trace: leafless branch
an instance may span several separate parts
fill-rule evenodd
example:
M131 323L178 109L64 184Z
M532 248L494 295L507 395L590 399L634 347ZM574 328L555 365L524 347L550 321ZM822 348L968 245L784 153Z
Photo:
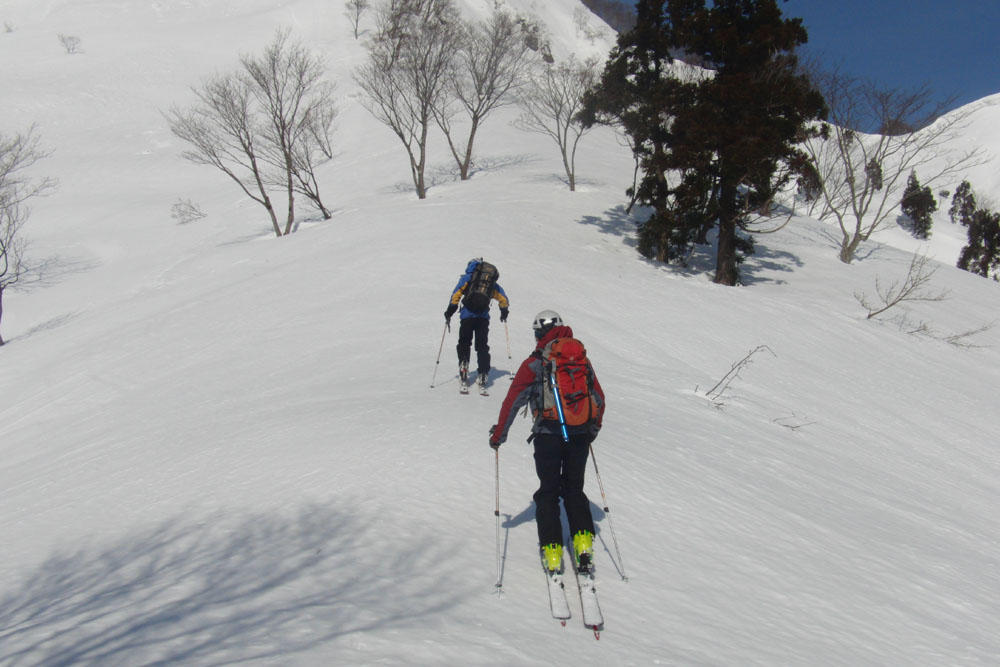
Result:
M351 23L355 40L359 39L359 27L362 16L366 13L370 6L369 0L347 0L345 4L345 14Z
M461 22L458 10L453 0L388 0L377 13L375 31L366 46L368 53L367 61L356 70L354 78L365 95L361 103L379 121L391 129L403 144L409 158L411 173L418 198L426 199L427 189L426 175L428 131L434 120L434 110L448 108L447 97L453 93L449 83L461 37Z
M27 204L31 199L50 193L57 185L56 180L48 177L37 177L31 174L30 168L52 153L42 148L34 125L26 131L10 136L0 133L0 321L3 313L3 297L5 290L25 281L30 270L27 260L27 242L21 230L29 218L30 210ZM0 336L0 345L4 344Z
M328 131L336 112L333 86L322 80L325 68L319 58L291 39L289 30L279 29L270 44L260 56L243 55L240 69L213 77L193 90L200 103L189 109L172 109L165 114L172 133L191 146L181 155L192 163L212 166L226 174L250 198L266 209L276 237L294 230L296 193L304 194L329 218L320 197L314 168L333 155ZM269 188L275 185L283 189L287 199L287 211L283 228L279 221Z
M581 62L572 57L564 63L549 65L537 69L521 92L519 102L522 112L515 125L522 130L543 134L554 140L559 148L570 190L574 192L576 181L575 156L579 140L589 131L578 120L584 93L596 84L600 71L600 64L592 59Z
M497 6L487 20L465 26L455 68L450 71L452 94L441 97L434 109L435 120L445 135L459 169L461 180L469 179L472 165L474 142L478 131L488 115L496 109L513 102L513 95L524 82L529 51L517 22L510 14ZM468 131L462 146L456 144L452 122L459 107L468 124Z
M932 186L984 161L983 151L975 150L960 154L947 154L947 145L967 127L971 110L957 110L943 115L944 105L931 105L931 91L925 86L912 91L884 90L870 83L842 75L814 70L809 73L830 107L829 123L822 124L822 134L804 144L817 177L819 216L835 218L841 232L839 257L847 264L853 260L860 244L889 224L898 208L908 175L915 170L919 171L923 185Z
M763 350L769 352L772 356L776 356L774 352L766 345L760 345L749 351L745 357L733 364L730 370L710 389L705 394L717 407L721 406L723 396L730 386L732 382L738 378L744 369L752 363L752 357L759 352Z
M793 414L787 417L781 417L773 419L771 422L793 431L797 431L807 426L816 424L816 421L803 421L793 413Z
M59 34L58 37L60 43L63 47L67 54L72 55L82 52L82 42L80 38L76 36L63 34Z
M880 278L876 277L876 293L878 297L877 301L870 300L864 292L856 292L854 296L859 303L868 311L866 319L872 319L903 302L912 301L941 301L946 299L950 293L946 290L933 292L928 290L931 279L938 269L930 265L927 255L913 254L906 277L901 281L894 281L887 286L883 285Z

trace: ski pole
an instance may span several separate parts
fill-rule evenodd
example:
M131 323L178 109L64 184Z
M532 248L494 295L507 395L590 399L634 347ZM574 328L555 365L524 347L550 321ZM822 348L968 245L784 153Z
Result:
M504 321L505 334L506 340L506 345L508 357L508 361L512 359L510 343L509 329L508 322Z
M562 435L564 442L569 442L569 437L566 425L562 404L562 399L560 395L556 378L556 371L552 370L550 374L550 381L551 383L560 424Z
M502 594L502 563L501 540L500 501L499 453L499 449L495 447L495 496L496 502L495 506L496 528L496 548L497 570L497 580L495 585L498 596Z
M591 458L593 462L595 473L599 486L603 504L603 510L608 519L609 526L620 569L620 574L623 581L628 581L620 551L616 534L613 523L612 517L609 509L603 484L600 475L593 446L591 443L590 448Z
M441 356L443 349L443 345L445 338L447 332L450 327L450 323L446 319L446 323L443 331L438 353L435 367L430 386L430 388L434 388L434 382L436 378L436 374L439 366Z

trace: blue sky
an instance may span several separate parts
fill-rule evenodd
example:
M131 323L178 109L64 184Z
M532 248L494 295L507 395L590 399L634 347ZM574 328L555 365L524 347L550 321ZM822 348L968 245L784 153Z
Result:
M842 73L870 79L889 88L910 90L924 83L930 85L935 101L956 95L952 108L1000 91L1000 0L804 0L789 0L779 5L785 17L801 17L809 33L809 42L802 52L822 57L828 63L838 65Z
M842 73L872 80L890 89L912 90L925 83L930 86L934 100L943 100L953 95L957 98L950 108L954 108L1000 91L1000 0L804 0L788 0L779 4L785 17L801 17L809 33L809 42L803 50L839 67ZM634 0L619 0L634 7Z

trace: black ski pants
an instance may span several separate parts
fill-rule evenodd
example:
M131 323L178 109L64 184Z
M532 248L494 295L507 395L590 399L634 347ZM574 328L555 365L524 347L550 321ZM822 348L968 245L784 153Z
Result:
M468 317L460 321L458 336L457 351L459 364L464 363L469 364L473 339L475 339L475 348L477 356L477 370L479 374L488 374L491 367L490 349L488 344L489 318L485 317Z
M594 532L594 525L588 499L584 492L584 479L590 444L594 438L589 434L570 436L569 442L565 442L561 435L538 434L533 437L535 466L540 485L533 497L536 505L536 521L540 545L564 544L559 503L561 497L565 507L571 536L580 531Z

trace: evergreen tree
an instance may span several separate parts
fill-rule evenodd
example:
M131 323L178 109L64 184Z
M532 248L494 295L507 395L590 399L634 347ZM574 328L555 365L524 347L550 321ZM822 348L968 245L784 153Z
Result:
M814 164L809 161L804 161L798 166L796 179L797 193L805 202L813 202L820 196L821 188L821 178Z
M966 179L957 188L952 198L952 202L949 211L949 216L952 223L959 223L968 226L976 209L976 200L970 184Z
M995 280L1000 280L1000 213L995 213L987 209L978 209L969 217L968 232L968 243L962 250L957 264L958 268L986 277L991 277Z
M646 256L666 262L687 255L692 244L704 242L711 228L719 230L715 282L735 286L743 254L752 252L752 238L739 235L752 211L764 208L773 193L791 177L790 169L778 169L803 160L795 145L807 136L806 122L826 116L824 100L798 72L794 49L808 39L800 19L784 20L775 0L639 0L635 28L620 36L610 55L602 80L586 97L582 121L620 124L629 136L643 175L633 196L654 211L640 229L639 250ZM675 53L706 70L674 66Z
M936 200L929 186L921 186L917 178L915 171L911 171L901 201L901 210L912 222L912 232L915 237L921 239L929 238L932 221L931 214L938 209Z

